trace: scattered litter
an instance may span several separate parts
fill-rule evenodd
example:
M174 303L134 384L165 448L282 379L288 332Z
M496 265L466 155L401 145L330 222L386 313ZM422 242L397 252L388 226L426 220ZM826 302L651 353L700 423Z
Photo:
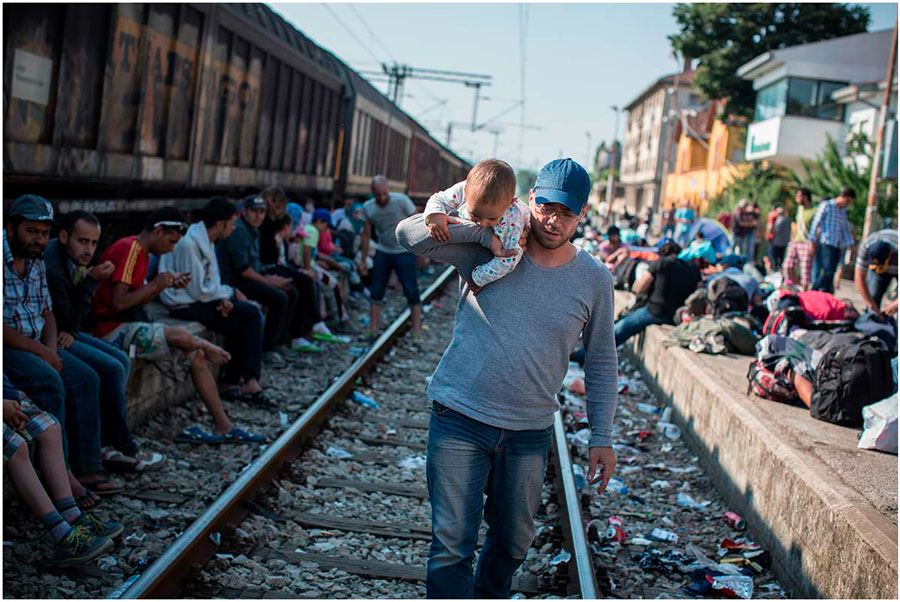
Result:
M125 537L124 540L126 542L134 541L139 542L143 542L147 534L143 533L139 535L136 533L131 533Z
M645 538L640 537L636 537L629 540L630 545L643 546L647 546L652 545L653 542Z
M738 530L746 530L746 524L743 518L733 512L728 512L723 516L723 520L735 529Z
M350 398L354 402L365 407L377 409L379 408L379 404L373 399L364 395L358 391L354 391Z
M671 406L667 406L662 412L661 417L661 421L664 422L671 422L672 409Z
M376 428L382 434L386 436L392 436L397 434L396 429L387 426L382 424L378 424Z
M660 408L654 405L645 403L637 403L636 406L640 411L645 413L656 414L660 412Z
M614 491L618 493L625 494L628 492L628 488L621 479L617 478L611 478L608 482L608 491Z
M99 568L104 571L107 571L118 565L118 559L114 556L110 555L108 556L104 556L98 559L97 563Z
M586 483L586 474L584 469L581 465L577 464L572 464L572 470L574 477L576 487L579 491L582 490Z
M425 455L421 454L417 454L400 460L396 463L400 468L411 469L425 468L427 459Z
M234 559L234 555L229 553L218 553L214 555L218 558L221 559L229 560Z
M434 307L430 304L423 304L422 309L423 313L426 314L430 313Z
M571 392L577 395L584 396L586 393L585 385L584 381L580 378L575 378L568 388Z
M639 472L643 469L639 466L628 466L618 471L622 476L626 476L634 473Z
M337 446L332 445L327 448L325 453L327 456L332 457L339 459L345 459L352 458L353 454Z
M753 591L753 581L752 577L740 575L731 575L727 576L706 577L711 581L712 589L729 597L737 597L745 599L751 599Z
M684 493L679 493L676 498L676 503L681 506L697 510L705 510L710 503L709 501L701 503L688 494Z
M527 597L523 594L521 592L514 594L511 597L512 600L517 600L526 599Z
M588 445L590 440L591 434L591 429L585 428L573 433L567 433L567 438L570 442L578 444L584 446Z
M554 566L565 563L568 563L571 558L571 554L563 548L549 563Z
M676 534L666 530L658 528L654 528L650 534L650 538L655 540L664 542L677 543L679 540L679 536Z
M279 418L280 424L283 428L284 427L288 426L289 422L290 416L289 414L283 411L279 411Z
M677 425L667 422L660 421L656 424L656 428L666 437L671 440L679 440L681 437L681 433L680 429Z
M135 574L130 577L108 595L105 599L119 599L122 595L140 576L140 574Z
M367 346L352 346L349 350L354 357L358 357L364 355L368 351L369 347Z
M650 487L653 488L666 489L670 488L673 484L669 481L663 480L656 480L650 483Z

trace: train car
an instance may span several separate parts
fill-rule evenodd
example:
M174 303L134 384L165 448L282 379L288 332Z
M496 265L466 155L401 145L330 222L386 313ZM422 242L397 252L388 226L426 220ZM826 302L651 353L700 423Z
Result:
M346 161L346 172L343 176L343 193L349 195L369 194L372 176L380 174L387 176L391 191L402 192L407 190L407 164L412 134L410 119L406 114L354 70L345 65L353 92L352 113L347 115L346 121L349 125L349 152Z
M4 98L4 185L6 197L27 191L54 197L194 197L217 192L236 192L277 184L296 192L329 192L333 187L342 117L348 102L346 73L342 65L265 6L261 4L4 4L6 50Z
M464 180L471 166L465 161L432 137L427 130L414 120L411 119L414 134L409 165L409 196L415 200L427 200L433 193L446 188L460 181Z
M61 201L61 211L81 206L99 213L146 212L162 204L177 202L188 209L214 193L239 196L275 183L294 195L366 194L374 174L386 174L393 190L422 195L453 183L452 170L460 170L460 160L434 140L425 130L346 64L308 39L264 4L10 4L3 4L6 50L4 69L4 195L8 200L28 191ZM421 175L419 186L409 181L413 169Z

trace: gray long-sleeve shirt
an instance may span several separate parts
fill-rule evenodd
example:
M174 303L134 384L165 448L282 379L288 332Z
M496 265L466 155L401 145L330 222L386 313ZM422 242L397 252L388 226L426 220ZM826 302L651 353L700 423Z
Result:
M462 278L452 340L434 373L427 391L430 398L485 424L509 430L548 429L559 406L556 398L568 368L568 358L582 333L586 355L585 372L588 417L591 427L590 447L612 445L612 423L617 402L617 360L613 330L614 301L613 280L608 268L580 249L571 261L556 268L542 268L525 253L516 270L483 288L476 297ZM399 243L410 251L454 265L464 276L493 257L489 249L492 231L468 222L449 225L451 243L440 243L430 238L422 214L403 219L396 231Z

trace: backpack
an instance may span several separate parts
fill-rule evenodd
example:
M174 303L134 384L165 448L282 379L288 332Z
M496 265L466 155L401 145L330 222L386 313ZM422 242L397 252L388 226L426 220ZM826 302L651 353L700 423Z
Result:
M794 327L806 328L809 322L808 315L801 306L790 306L777 309L770 313L763 326L762 335L769 335L774 334L787 336Z
M891 364L892 354L880 340L871 338L853 344L832 347L827 350L816 368L814 388L810 408L813 418L844 426L859 427L863 425L862 408L890 396L894 391L893 374Z
M756 360L750 364L748 372L748 394L753 393L762 398L784 403L793 403L799 400L796 390L791 383L785 381L777 376L772 369L766 367L762 361Z
M634 282L636 269L641 260L637 258L626 258L616 271L616 277L614 285L614 288L620 290L630 291Z
M720 354L728 352L746 355L753 355L758 340L753 331L754 324L751 318L736 316L728 316L716 318L708 315L680 324L673 330L664 346L677 345L688 348L698 353Z
M744 312L748 310L749 304L746 291L735 281L726 276L722 276L715 279L709 286L708 300L713 309L713 316L718 317L729 312Z

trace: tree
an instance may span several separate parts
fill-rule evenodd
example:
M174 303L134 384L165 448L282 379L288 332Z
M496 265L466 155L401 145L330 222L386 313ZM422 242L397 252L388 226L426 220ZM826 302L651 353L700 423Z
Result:
M741 172L714 198L710 200L707 209L707 216L713 218L722 211L732 211L739 201L743 199L758 203L763 215L767 214L773 205L780 203L790 212L793 200L792 191L796 186L796 176L790 169L754 162L742 168Z
M669 37L675 51L682 56L700 60L692 83L710 100L727 99L725 111L729 116L752 118L755 96L751 82L741 79L736 72L740 66L767 51L858 33L866 31L870 20L869 9L856 5L839 4L759 3L746 4L726 3L678 3L672 11L681 31Z
M825 147L813 162L801 159L803 174L800 183L810 189L815 199L826 199L836 197L844 187L849 187L856 192L856 201L847 208L848 219L859 233L864 225L874 145L865 134L857 133L848 140L846 152L842 155L837 143L832 137L828 135ZM877 212L880 216L897 218L897 190L895 185L890 188L892 194L887 194L887 182L882 182L879 187ZM869 157L865 169L860 169L852 158L859 156Z
M521 169L516 172L518 198L526 203L530 192L533 187L537 177L537 172L525 169Z

